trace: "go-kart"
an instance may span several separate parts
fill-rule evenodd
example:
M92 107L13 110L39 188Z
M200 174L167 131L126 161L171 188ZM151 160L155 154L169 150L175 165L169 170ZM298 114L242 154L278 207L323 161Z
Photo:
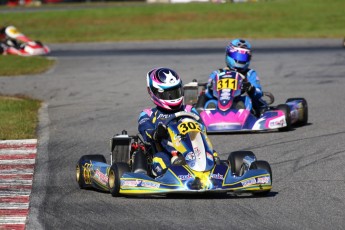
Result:
M111 164L107 164L104 155L85 155L80 158L76 166L76 179L80 188L91 188L109 192L114 196L153 194L188 193L250 193L258 195L265 195L269 193L272 187L272 173L270 165L267 161L257 160L255 155L250 151L239 151L230 153L227 160L220 160L217 154L213 152L213 147L207 136L204 125L197 121L201 118L194 113L184 112L179 112L174 114L165 122L169 136L168 144L174 147L177 151L181 160L178 164L173 164L160 176L154 176L152 169L152 158L154 151L160 146L151 146L143 142L139 135L129 136L125 130L119 135L115 135L111 140Z
M23 34L13 26L7 26L2 33L2 38L1 39L3 42L3 54L15 55L24 56L30 56L45 55L49 53L50 53L50 51L49 47L45 45L41 42L32 40Z
M241 74L234 71L224 71L214 80L212 85L213 91L217 99L208 99L205 94L207 83L199 83L195 80L184 85L185 103L193 105L199 113L206 127L208 133L227 132L243 132L266 131L273 130L286 131L290 130L292 126L301 126L307 124L308 118L308 110L307 101L303 98L291 98L287 99L286 103L275 106L272 106L275 97L269 92L264 92L264 96L262 100L262 106L260 111L254 110L252 102L249 96L241 90L243 82L247 79Z

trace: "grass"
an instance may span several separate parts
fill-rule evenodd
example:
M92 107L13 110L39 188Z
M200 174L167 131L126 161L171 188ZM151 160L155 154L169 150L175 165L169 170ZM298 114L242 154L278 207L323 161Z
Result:
M3 13L6 17L2 21L6 24L14 24L25 33L48 43L114 41L157 40L220 38L244 37L251 38L339 38L345 36L345 15L341 9L345 9L345 0L273 0L235 4L228 3L224 4L204 3L176 4L110 3L105 7L89 4L85 5L89 8L71 7L67 10L50 11L51 6L44 11Z
M48 70L54 65L55 61L51 59L48 59L44 57L26 57L7 55L5 56L0 56L0 76L14 76L30 74L37 74L42 73Z
M14 97L0 96L0 140L15 139L27 139L36 138L36 130L38 119L37 112L40 107L41 103L40 101L24 97Z

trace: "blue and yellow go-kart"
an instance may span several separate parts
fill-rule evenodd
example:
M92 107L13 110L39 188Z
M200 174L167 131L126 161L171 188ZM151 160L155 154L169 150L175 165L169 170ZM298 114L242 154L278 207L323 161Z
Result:
M196 114L184 112L178 112L168 119L167 124L169 139L168 143L177 150L183 160L177 165L172 165L166 169L162 176L156 177L152 174L151 164L153 147L143 143L138 135L130 136L125 133L113 137L111 143L111 165L107 164L104 155L86 155L81 157L76 166L76 178L80 188L95 188L104 191L108 191L114 196L152 194L187 193L226 193L230 192L249 193L264 195L269 193L272 187L272 172L268 161L257 160L255 155L250 151L239 151L230 153L227 160L220 160L214 151L211 143L207 136L205 127L202 123L198 122L199 118Z

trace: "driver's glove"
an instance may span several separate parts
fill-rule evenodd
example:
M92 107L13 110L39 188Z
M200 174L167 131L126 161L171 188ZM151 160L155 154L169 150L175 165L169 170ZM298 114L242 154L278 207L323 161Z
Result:
M153 140L160 142L163 139L167 139L169 137L167 129L165 125L161 123L159 123L158 126L154 132L153 136Z
M255 89L254 85L253 87L251 83L246 81L247 82L244 82L242 83L241 92L244 93L246 92L247 93L250 95L254 94L255 90Z

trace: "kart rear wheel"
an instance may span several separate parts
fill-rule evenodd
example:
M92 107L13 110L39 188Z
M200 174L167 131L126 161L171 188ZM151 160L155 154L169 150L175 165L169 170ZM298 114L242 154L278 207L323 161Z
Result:
M86 184L85 179L85 174L86 172L84 168L85 163L91 163L91 161L94 161L106 163L106 160L104 156L99 154L94 154L96 155L85 155L80 158L76 166L76 179L79 186L79 188L83 189L87 187L90 187Z
M228 160L230 163L230 165L232 173L238 176L240 176L244 173L242 172L243 159L244 157L248 156L252 158L256 159L256 158L255 154L251 151L234 151L236 152L231 152L228 158Z
M269 172L270 176L271 184L273 183L272 171L270 165L267 161L261 160L259 160L252 163L250 169L263 169ZM270 193L270 190L265 190L267 191L261 191L263 192L258 191L253 193L255 195L262 196L266 195Z
M302 126L307 124L308 122L308 105L306 99L302 98L291 98L287 99L286 103L291 101L300 100L302 103L302 115L303 113L302 119L297 122L296 125L298 126Z
M117 197L120 196L120 192L119 194L121 182L120 179L125 172L130 172L130 169L127 163L121 162L117 162L119 163L114 163L111 167L109 171L108 180L108 187L110 192L113 197Z
M284 104L281 104L277 106L276 109L279 110L283 111L284 115L285 113L286 125L287 123L286 127L280 128L277 130L282 131L289 131L291 128L291 120L290 107L288 105Z

